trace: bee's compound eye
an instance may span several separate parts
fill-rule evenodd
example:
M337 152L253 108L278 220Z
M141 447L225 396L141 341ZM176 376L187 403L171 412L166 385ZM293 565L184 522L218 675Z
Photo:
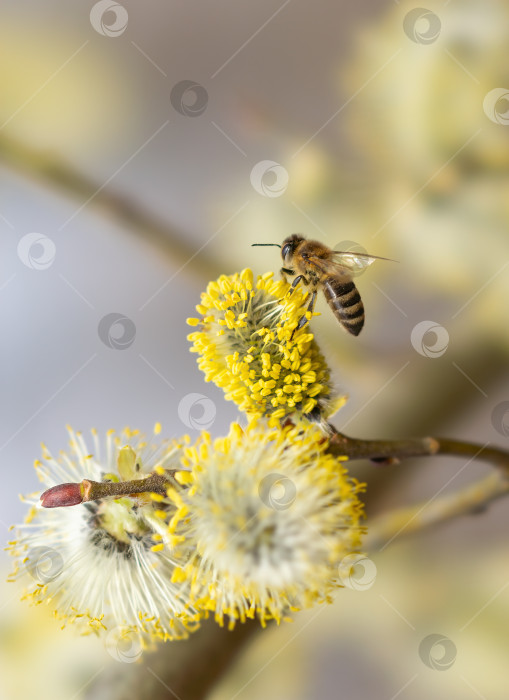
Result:
M292 253L293 249L293 245L290 243L288 243L283 246L282 251L282 258L285 259L288 255Z

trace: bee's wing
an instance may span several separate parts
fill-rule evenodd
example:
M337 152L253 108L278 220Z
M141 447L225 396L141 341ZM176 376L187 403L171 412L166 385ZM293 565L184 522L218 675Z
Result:
M310 255L308 259L308 264L314 267L322 273L333 277L349 276L354 268L347 262L345 263L342 259L334 260L332 256L328 258L320 258L316 256Z
M346 270L359 273L364 270L377 260L396 261L383 257L370 255L366 253L358 252L344 252L332 250L334 260L333 264L343 268L342 272L344 274Z

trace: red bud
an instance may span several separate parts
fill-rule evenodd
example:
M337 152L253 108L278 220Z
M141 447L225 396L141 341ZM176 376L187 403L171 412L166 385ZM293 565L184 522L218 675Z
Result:
M50 508L76 505L82 503L83 499L82 491L80 483L64 483L53 487L43 492L40 498L42 507Z

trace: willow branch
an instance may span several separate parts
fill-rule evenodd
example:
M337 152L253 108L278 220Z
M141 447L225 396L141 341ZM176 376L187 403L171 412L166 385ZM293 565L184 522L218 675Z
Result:
M109 190L68 163L52 151L36 149L9 136L5 133L0 133L0 163L19 172L23 175L53 187L58 191L73 198L80 205L86 202L88 207L102 210L126 230L131 231L166 254L176 266L186 266L187 271L200 277L201 280L220 275L219 264L212 261L209 256L196 250L189 236L144 210L139 203L133 202L131 196L127 197Z
M478 512L486 507L491 502L509 493L509 452L504 450L474 443L455 441L443 438L428 438L401 440L364 440L352 438L340 433L330 426L333 433L329 443L329 452L338 456L347 456L350 460L367 459L383 464L392 464L406 458L420 456L435 456L443 454L459 457L469 457L469 462L478 461L486 461L497 470L494 474L454 493L437 499L432 498L423 503L395 510L374 520L370 525L366 545L369 550L384 546L401 533L409 534L429 526L437 524L458 516Z
M99 482L87 479L77 482L62 483L48 489L41 494L41 505L46 508L65 507L77 505L89 501L99 500L105 498L120 498L124 496L134 496L141 493L153 493L165 496L169 486L174 484L173 478L176 470L169 470L162 474L152 473L141 479L121 481L105 481Z
M418 411L414 401L407 402L403 410L398 402L387 404L382 414L377 415L376 422L379 428L378 434L386 436L388 427L398 424L401 436L422 436L422 425L428 425L426 435L442 434L444 424L453 414L458 418L467 416L470 408L477 399L478 394L459 372L452 374L446 366L437 368L436 383L431 383L426 379L417 365L411 364L405 371L405 375L414 395L419 396ZM507 371L507 355L496 345L486 342L486 338L476 337L466 346L457 349L460 354L457 362L458 366L468 365L479 386L486 388L498 386L502 377ZM375 509L379 512L379 504L384 501L384 496L402 485L411 476L408 463L404 461L390 470L380 469L371 469L369 476L369 489L363 499L369 512ZM436 402L436 393L438 384L440 388L440 401ZM505 448L509 448L509 443L501 443Z
M433 438L425 438L398 440L366 440L349 437L336 431L332 426L328 426L334 431L329 443L328 451L335 456L347 456L349 460L366 459L384 463L393 463L402 459L418 456L430 456L438 453L440 447L438 441Z
M141 663L131 664L116 664L91 685L85 697L95 700L167 700L172 697L181 700L202 700L207 697L224 672L230 667L249 642L261 628L260 623L256 620L250 620L243 624L238 624L230 631L211 620L205 620L198 631L194 633L186 640L162 644L156 652L142 654Z
M430 437L414 439L396 440L366 440L349 437L337 431L333 426L329 426L333 433L330 439L328 451L337 456L347 456L350 460L365 459L383 463L393 463L410 457L423 456L433 456L444 454L461 457L470 457L471 461L478 460L487 462L501 471L509 478L509 452L498 448L492 448L475 443L455 441L444 438L436 438Z

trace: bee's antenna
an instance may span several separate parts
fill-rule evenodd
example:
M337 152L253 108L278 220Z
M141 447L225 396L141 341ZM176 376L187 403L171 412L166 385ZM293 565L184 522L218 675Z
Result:
M280 248L281 248L281 246L280 244L270 243L261 244L255 243L256 244L252 244L252 248L254 246L276 246Z

